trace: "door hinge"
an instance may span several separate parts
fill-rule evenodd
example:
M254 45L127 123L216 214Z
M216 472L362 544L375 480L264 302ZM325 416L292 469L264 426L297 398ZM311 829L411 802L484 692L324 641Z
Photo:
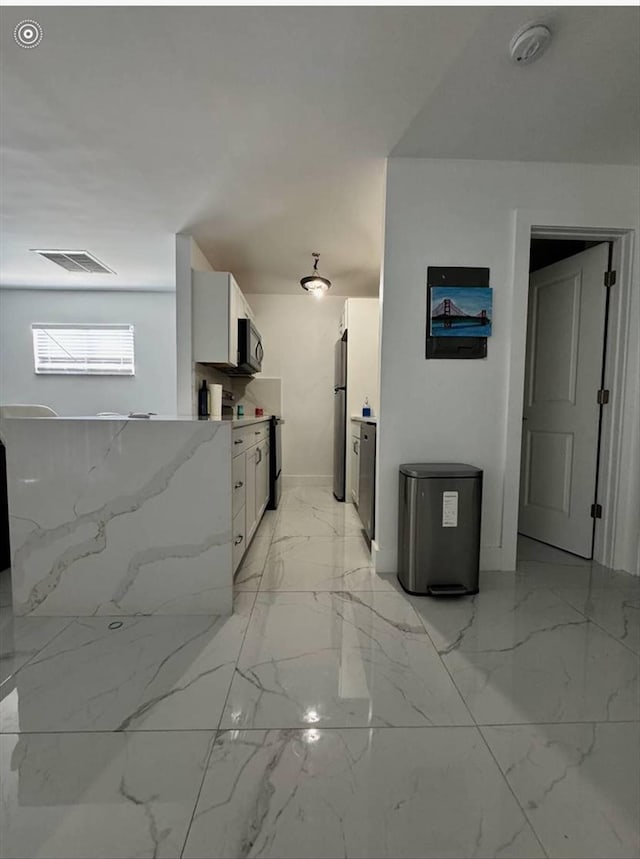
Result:
M597 391L597 403L600 405L607 404L609 401L610 393L608 389L601 389Z
M616 282L616 270L611 270L604 273L604 286L609 287L613 286Z
M602 505L598 504L592 504L591 507L590 514L591 518L598 519L602 519Z

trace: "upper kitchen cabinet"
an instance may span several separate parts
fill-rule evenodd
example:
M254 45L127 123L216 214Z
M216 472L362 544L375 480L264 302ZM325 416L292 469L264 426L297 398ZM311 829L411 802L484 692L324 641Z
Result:
M192 270L192 337L194 362L238 367L238 320L244 318L253 319L253 313L232 274L227 272L213 272Z

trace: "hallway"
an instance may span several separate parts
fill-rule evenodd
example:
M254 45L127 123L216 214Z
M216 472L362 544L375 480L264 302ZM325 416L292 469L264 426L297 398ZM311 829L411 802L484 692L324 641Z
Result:
M329 489L309 486L286 489L279 511L266 514L236 579L235 613L232 617L12 618L4 575L1 608L2 856L335 857L637 857L640 851L639 719L640 581L523 539L517 573L483 573L477 597L441 601L407 596L394 578L375 575L353 506L335 502Z

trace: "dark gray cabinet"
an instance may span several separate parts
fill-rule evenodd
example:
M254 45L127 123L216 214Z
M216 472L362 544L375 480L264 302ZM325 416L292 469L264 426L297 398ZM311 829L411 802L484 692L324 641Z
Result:
M370 541L374 538L375 508L375 482L376 460L376 428L375 424L362 423L361 427L359 453L358 506L358 511L366 533Z

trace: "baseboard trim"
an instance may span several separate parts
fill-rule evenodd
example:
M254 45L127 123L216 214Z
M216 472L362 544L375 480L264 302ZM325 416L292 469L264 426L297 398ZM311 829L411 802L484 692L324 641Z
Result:
M286 488L297 486L316 486L331 487L333 482L333 475L288 475L282 474L283 487Z
M499 571L503 570L503 551L502 547L481 547L480 552L480 571Z

